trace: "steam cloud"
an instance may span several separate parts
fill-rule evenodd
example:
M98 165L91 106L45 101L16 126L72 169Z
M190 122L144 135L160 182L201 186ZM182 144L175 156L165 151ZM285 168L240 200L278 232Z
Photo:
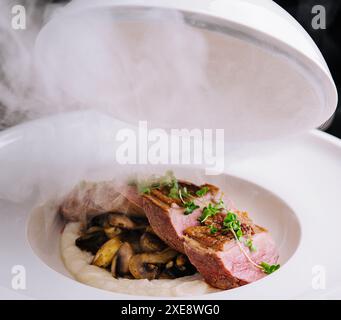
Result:
M136 114L138 119L145 119L146 108L155 110L153 117L166 121L170 119L163 119L163 108L174 108L178 106L180 98L189 105L196 105L201 102L198 93L207 86L203 68L206 62L206 50L204 41L197 33L185 26L182 16L177 12L167 13L154 9L144 13L150 24L137 32L141 25L132 23L128 24L116 23L114 28L113 16L110 12L95 10L82 14L80 18L63 14L61 6L41 5L40 1L28 1L24 3L27 15L27 30L14 30L11 26L11 12L12 2L6 0L1 3L0 31L1 59L2 63L1 78L1 104L7 108L2 121L10 124L26 119L33 119L43 116L60 112L84 109L93 109L111 114L118 118L128 106ZM37 53L35 47L38 33L44 24L58 13L62 23L38 45ZM86 5L87 1L74 1L73 8L79 10ZM152 28L155 23L159 24L158 28ZM129 119L129 113L122 118Z
M182 15L177 12L165 12L155 9L144 11L144 17L150 22L144 28L133 22L126 24L117 21L114 25L112 12L98 10L84 11L80 18L67 13L62 5L42 5L40 1L26 1L22 3L26 10L26 30L14 30L11 24L13 1L1 1L0 16L0 38L1 58L0 103L6 108L2 120L4 126L49 115L77 110L95 110L126 121L133 112L136 119L148 120L146 108L153 111L153 118L166 122L171 119L165 117L163 108L179 108L179 99L191 107L201 103L199 92L208 85L203 70L207 60L206 43L199 34L185 24ZM23 134L21 150L26 156L25 161L17 162L15 153L9 161L11 170L1 172L0 198L9 199L16 202L25 200L33 194L37 195L40 202L65 192L82 179L93 178L88 168L100 168L109 163L114 164L115 135L102 129L110 126L111 120L105 116L95 117L90 113L70 115L78 129L58 118L51 120L47 128L35 128ZM58 15L59 25L52 33L38 35L42 28L50 20L53 26L53 17ZM82 0L72 2L73 10L81 10L90 2ZM127 126L124 122L112 122L117 128ZM117 10L117 18L124 17L128 13ZM106 174L102 176L96 173L94 178L109 178ZM119 168L120 174L132 168ZM174 112L174 120L179 119L179 112ZM110 178L117 175L117 171L111 171ZM18 181L17 185L10 185L13 180ZM130 111L124 114L128 107Z
M234 137L238 142L230 145L229 162L240 161L245 154L250 155L251 146L256 154L260 152L260 145L240 147L238 138L244 134L251 136L249 128L260 119L271 129L277 130L277 124L266 120L275 113L278 118L291 117L290 110L264 103L265 118L250 104L241 85L247 82L256 98L265 99L267 95L260 93L254 83L262 84L262 80L287 68L287 64L277 64L276 58L269 55L259 63L249 63L257 60L262 51L256 47L243 51L245 43L233 39L220 49L220 34L211 33L210 44L218 50L210 52L204 35L188 25L180 13L153 9L143 11L143 17L148 23L140 24L141 12L115 10L116 18L112 10L83 10L81 15L72 15L94 1L79 0L73 2L73 11L67 11L60 5L43 5L38 1L25 1L27 30L14 30L11 25L11 10L13 1L3 0L0 5L0 50L1 58L0 102L6 109L2 122L7 125L48 115L76 110L93 110L103 112L122 120L129 120L132 114L138 120L153 120L160 126L178 122L180 128L184 128L190 121L197 122L195 109L208 110L206 123L198 123L206 128L218 128L214 120L220 120L230 137ZM9 160L4 153L0 155L12 168L1 172L0 198L18 201L25 199L35 191L44 200L56 193L63 193L85 177L90 167L97 168L109 163L114 164L114 135L102 129L112 126L127 126L124 122L114 123L106 117L95 118L91 114L69 115L78 125L65 124L62 119L51 120L48 128L38 128L34 131L26 132L21 150L27 156L23 162L13 154ZM279 100L301 90L283 76L275 82L286 89L276 94ZM231 121L215 115L223 113L228 102ZM52 27L48 33L38 33L49 20ZM245 117L245 105L242 113L239 107L243 103L249 108L250 116ZM223 100L225 90L229 90L230 101ZM58 16L59 26L54 28L53 16ZM225 54L230 57L228 62L221 66ZM244 62L250 69L242 70L239 65ZM264 92L271 92L266 81ZM225 84L224 75L230 75ZM275 149L269 148L267 152L273 153ZM259 124L261 135L264 127ZM83 132L81 137L74 132ZM222 74L216 71L224 68ZM271 69L272 64L276 65L276 69ZM301 94L297 99L305 99Z
M42 105L41 96L36 87L36 77L33 65L33 52L35 39L44 21L56 7L55 5L41 5L38 0L20 2L26 8L26 16L27 28L23 30L15 30L12 26L12 9L15 4L21 4L8 0L3 0L0 5L0 59L1 63L0 68L0 90L1 94L0 101L0 106L1 114L0 127L9 126L27 119L32 119L37 117L42 114Z

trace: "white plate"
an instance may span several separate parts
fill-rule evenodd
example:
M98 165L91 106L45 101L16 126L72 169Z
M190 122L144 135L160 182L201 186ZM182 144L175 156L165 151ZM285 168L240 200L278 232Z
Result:
M37 192L39 185L45 197L58 193L62 182L67 180L66 187L74 184L84 168L93 169L95 165L104 166L114 159L114 132L125 124L92 112L66 114L37 121L13 128L0 134L0 197L7 200L0 200L1 219L0 230L1 238L0 297L36 298L126 299L142 298L137 296L115 294L83 285L47 266L32 250L26 235L29 213L39 199ZM262 149L238 161L228 162L227 170L229 174L242 178L270 191L280 198L294 211L301 223L301 237L298 249L279 271L255 283L236 289L194 298L210 299L295 298L340 298L341 278L339 272L341 265L341 256L337 254L339 250L338 232L341 221L340 209L341 171L340 159L341 155L341 144L339 140L324 133L313 131L271 148L271 152L266 152ZM26 268L26 290L12 290L12 267L20 264ZM325 289L313 289L322 282L325 277ZM82 159L86 159L80 167L76 165ZM291 233L287 230L286 239L290 239ZM255 197L254 204L263 200Z

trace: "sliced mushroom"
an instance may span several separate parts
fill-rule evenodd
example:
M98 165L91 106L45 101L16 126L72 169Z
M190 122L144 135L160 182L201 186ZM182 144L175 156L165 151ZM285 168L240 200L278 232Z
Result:
M185 276L192 275L196 273L196 269L190 262L186 255L180 254L176 257L175 261L171 261L167 264L165 268L164 273L170 276L170 277L177 278Z
M95 254L108 239L108 238L102 229L101 231L96 231L91 233L87 233L76 239L75 243L77 247L81 249L92 253L93 254Z
M141 250L140 243L141 232L137 230L135 230L131 231L123 232L120 237L121 237L121 241L125 242L129 242L132 247L134 252L137 253L142 253L143 251Z
M135 279L145 279L152 280L157 278L160 273L160 268L156 265L144 263L141 259L140 261L141 257L136 257L135 255L136 258L133 257L130 261L129 265L129 269L131 273Z
M122 229L121 229L117 227L107 227L109 228L105 228L104 231L108 238L113 238L122 233Z
M108 221L110 226L117 227L128 230L137 230L144 229L148 226L148 222L147 220L143 218L139 218L129 217L128 215L121 213L110 213L108 217Z
M170 269L174 267L175 262L172 260L170 261L166 264L165 268L161 274L160 273L159 279L175 279L176 277L172 274L169 272L168 273L169 269Z
M95 226L91 227L85 231L86 234L90 234L96 232L102 231L103 233L103 228L98 226Z
M142 230L143 228L144 232L149 225L149 222L146 218L138 217L131 217L132 221L135 222L136 226L135 229Z
M93 260L92 264L100 267L104 267L104 268L110 265L115 255L119 249L121 245L121 241L119 237L118 236L116 237L111 239L102 245L102 246L97 252Z
M165 243L154 234L147 232L146 232L141 236L140 241L140 245L143 252L152 252L161 251L166 248L166 247Z
M137 226L135 222L127 216L123 214L117 213L111 213L108 218L109 225L113 227L123 228L124 229L131 230L136 228Z
M108 221L108 213L103 213L95 216L88 222L87 229L89 229L92 227L100 227L105 228L109 226Z
M111 267L111 271L113 276L115 277L122 276L129 274L129 262L130 258L134 255L134 252L131 245L127 242L124 242L121 246L120 248L113 259Z
M132 275L137 279L147 279L151 280L157 278L161 271L160 264L165 264L174 258L177 254L177 252L169 248L167 248L161 252L151 253L144 253L135 255L130 259L129 264L129 269Z
M188 262L189 264L189 261L187 257L188 256L182 255L184 254L179 254L176 258L176 266L181 269L183 269Z

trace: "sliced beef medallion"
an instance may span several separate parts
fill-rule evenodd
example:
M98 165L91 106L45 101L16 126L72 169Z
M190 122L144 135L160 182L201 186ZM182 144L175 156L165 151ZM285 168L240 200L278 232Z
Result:
M240 286L257 280L265 276L265 272L277 269L278 252L275 244L270 235L265 229L254 224L247 213L238 211L231 202L226 199L217 187L207 184L200 187L187 182L178 181L177 190L178 195L172 195L172 190L160 187L148 190L148 193L143 195L143 208L151 226L156 234L171 247L187 255L191 262L195 266L207 283L217 288L228 289ZM181 195L181 191L185 188L191 194L185 200ZM205 190L203 195L198 190Z
M186 228L199 225L198 219L202 213L201 207L210 202L218 202L222 196L218 188L209 184L198 186L189 182L183 181L178 181L180 191L185 189L191 196L190 201L185 196L181 198L177 196L173 197L169 196L170 190L166 188L156 189L151 189L149 194L143 194L143 208L151 226L155 233L172 248L180 252L184 253L183 238L183 233ZM188 203L192 202L192 209L195 208L190 214L187 212L192 210L185 209L184 202ZM198 196L197 193L200 190L204 190L202 196ZM232 203L226 200L226 201L232 209Z
M85 221L96 215L107 212L120 212L129 214L129 215L141 217L145 216L142 206L142 198L138 195L137 188L125 185L117 185L110 181L100 182L87 182L83 181L72 190L64 199L60 207L60 212L65 219L69 221Z
M262 269L261 264L265 262L269 265L273 265L277 263L278 257L278 252L275 244L269 233L265 229L253 224L246 213L239 212L235 212L240 224L243 235L238 243L232 232L225 229L223 224L226 214L220 213L206 220L202 225L187 228L184 232L184 245L185 253L203 277L205 281L214 287L222 289L230 289L256 281L266 275Z

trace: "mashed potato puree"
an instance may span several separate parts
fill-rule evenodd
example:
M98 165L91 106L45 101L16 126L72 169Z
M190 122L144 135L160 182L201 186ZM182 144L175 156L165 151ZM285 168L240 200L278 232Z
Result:
M77 221L66 225L61 237L61 255L65 265L69 272L73 275L75 279L83 283L97 288L119 293L149 296L187 296L200 295L220 291L213 288L207 284L198 273L194 275L173 279L156 279L158 280L116 278L112 277L111 273L99 267L91 265L93 255L87 252L81 250L75 245L75 241L80 235L80 230L81 224Z

